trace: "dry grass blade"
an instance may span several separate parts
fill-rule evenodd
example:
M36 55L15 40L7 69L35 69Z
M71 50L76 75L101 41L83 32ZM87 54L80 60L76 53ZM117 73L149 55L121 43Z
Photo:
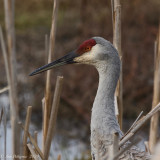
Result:
M6 140L7 136L7 120L5 108L3 108L3 120L4 134L4 157L6 157L6 148L7 150L6 146L7 142L6 144L7 140L6 142L7 138Z
M35 160L39 160L39 158L34 149L33 149L31 144L29 143L27 145L30 152L31 152L31 156L30 159L31 157Z
M146 141L144 142L145 146L145 151L149 153L150 154L151 154L149 150L149 146L148 141Z
M29 125L31 117L32 110L32 106L28 106L27 111L27 116L26 117L24 131L25 129L23 139L23 154L26 158L27 156L27 140L28 134L27 133L29 129Z
M51 101L51 70L48 70L47 73L46 81L45 96L45 101L44 114L43 135L43 149L44 151L44 146L48 130L49 120L50 115ZM50 63L52 58L52 54L54 53L55 42L56 28L57 17L58 5L58 0L54 0L53 9L52 19L52 23L50 35L49 47L48 62L49 63ZM48 52L48 48L47 39L46 37L46 52Z
M0 94L1 94L9 90L9 86L6 87L2 89L0 89Z
M10 110L11 114L10 115L12 131L12 154L15 155L19 155L20 151L20 131L17 124L19 120L18 107L17 89L16 66L16 54L15 35L15 31L14 22L15 10L14 6L15 4L15 0L4 0L5 21L7 40L7 42L8 50L5 54L6 54L6 58L5 63L7 63L7 65L5 65L7 72L7 76L8 84L10 87L9 93L10 101ZM7 52L8 52L8 56L7 53ZM16 159L18 158L13 158Z
M42 160L44 160L44 158L43 154L37 144L33 137L32 137L28 131L25 131L25 129L22 123L20 121L19 124L24 131L25 132L26 132L31 142L34 146L36 150L40 156Z
M9 64L11 77L14 83L17 83L16 76L16 55L15 38L15 29L14 25L15 13L15 9L14 4L15 6L15 0L4 0L5 17L6 34L7 36L8 51L9 55L8 61L10 61Z
M4 155L2 156L6 157L6 139L7 135L6 137L7 132L6 127L6 117L5 108L2 107L0 114L0 125L2 121L3 118L3 120L4 134Z
M61 155L58 155L57 160L61 160Z
M155 59L154 65L155 63L154 68L154 80L153 97L152 108L154 108L160 100L160 88L159 90L160 86L160 24L159 26L159 32L158 39L155 43L154 56L155 54L154 61ZM149 139L149 149L152 154L154 152L154 148L157 142L158 127L159 123L159 115L158 113L154 115L151 119Z
M50 148L52 140L54 133L54 132L56 121L58 110L59 103L60 99L60 96L62 88L63 81L63 77L58 76L57 78L55 91L53 101L50 119L49 123L49 127L47 135L46 144L45 142L44 158L46 160L48 159Z
M44 152L44 147L47 134L48 130L49 120L50 116L51 100L51 70L48 70L47 72L46 81L45 96L45 97L42 103L43 103L43 150ZM48 47L47 47L48 45L46 41L47 41L47 37L45 40L45 44L46 48L45 46L46 54L48 51ZM51 60L51 54L52 53L48 54L48 64Z
M48 62L52 60L50 59L49 58L49 41L47 33L45 36L45 53L46 55L45 58L46 56L45 63L49 63Z
M6 139L7 135L6 137L7 132L6 127L6 119L5 108L2 107L0 114L0 125L2 121L3 118L3 120L4 134L4 155L2 156L6 157Z
M2 107L0 114L0 125L2 120L3 114L3 109Z
M112 25L114 29L114 0L111 0L111 4L112 16ZM113 31L114 31L114 30L113 29Z
M160 158L160 143L159 141L155 148L154 154L152 158L152 160L159 160Z
M34 131L34 137L35 141L37 144L38 146L38 132L36 131ZM36 149L35 152L37 153Z
M140 138L138 138L131 143L125 148L123 148L116 154L114 156L112 160L117 160L119 157L120 156L126 151L130 149L130 148L138 143L143 139Z
M143 111L141 111L141 112L136 119L132 125L129 129L125 134L123 137L125 137L132 129L132 127L133 129L136 124L138 120L139 120L143 113Z
M9 68L8 58L7 54L6 47L3 35L1 25L0 28L0 37L2 52L4 60L6 73L7 76L8 86L11 86L12 85L11 80L11 78ZM17 129L16 131L17 127L15 120L16 118L18 118L13 115L11 115L11 121L13 117L14 120L12 122L12 137L13 135L12 141L13 145L12 143L13 147L13 153L18 153L19 150L18 149L19 145L17 145L17 148L15 149L16 144L19 144L20 143L16 143L19 142L19 136L18 138L15 134L17 130L18 131ZM14 89L10 88L9 92L10 104L12 109L14 102L13 104L14 99L12 95L13 95L13 90ZM6 154L6 123L5 125L6 121L5 123L6 119L6 114L4 118L5 119L4 124L5 138L4 136L5 140L4 142L5 144L4 150L5 148L4 154ZM3 113L5 112L3 109ZM15 111L12 112L16 113ZM14 142L16 141L17 139L17 142ZM2 115L2 112L1 113ZM18 136L18 133L17 134Z
M126 136L122 138L119 144L119 148L120 147L123 145L136 133L146 122L148 120L155 114L159 111L160 111L160 102L156 107L152 109L149 113L138 121L137 121L136 125L132 129Z
M121 44L121 9L120 0L111 0L112 10L112 15L113 31L113 44L117 50L119 54L120 57L122 57ZM119 113L118 117L118 121L121 129L122 129L123 110L123 101L122 96L123 92L122 87L123 89L122 82L122 63L121 65L121 69L119 81L116 89L116 93L115 93L117 98L118 108L118 113Z
M0 125L2 121L3 118L3 120L4 134L4 155L2 156L6 157L6 139L7 135L6 137L7 132L6 125L6 117L5 108L2 107L0 114Z
M8 85L10 86L11 82L10 83L11 80L9 72L9 67L7 54L6 47L3 35L1 25L0 27L0 36L1 44L2 52L5 64L5 68L7 76Z

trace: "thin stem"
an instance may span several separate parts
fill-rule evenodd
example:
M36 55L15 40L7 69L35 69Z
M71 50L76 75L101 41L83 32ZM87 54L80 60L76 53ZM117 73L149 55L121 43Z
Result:
M23 143L23 154L26 158L27 156L27 140L28 134L27 133L29 129L29 125L31 117L32 110L32 106L28 106L27 110L27 114L25 122L25 128L24 126L25 130L24 128L25 132L24 130Z
M138 143L143 139L140 138L138 138L131 143L125 148L123 148L118 152L115 154L112 160L117 160L119 157L120 156L126 151L130 149L130 148Z
M132 125L129 129L125 134L123 137L124 137L133 129L137 122L139 120L143 113L143 111L141 111L141 112Z
M7 59L9 71L7 74L9 74L9 81L10 91L9 95L10 99L10 115L12 131L12 149L13 155L19 155L20 151L20 129L19 129L17 124L19 120L18 107L17 89L16 64L16 51L15 28L14 23L15 13L15 9L14 4L15 6L15 0L4 0L5 21L7 39L8 53ZM19 159L15 157L14 157L14 159Z
M122 138L119 144L119 148L120 147L123 145L136 133L146 122L148 120L159 111L160 111L160 102L156 107L152 109L149 113L138 121L137 122L135 126L126 136Z
M121 8L120 1L118 0L111 0L112 11L112 15L113 31L113 44L117 50L121 58L122 58L122 54L121 47ZM121 68L119 81L117 86L115 96L117 99L118 107L118 111L119 115L117 115L119 124L121 129L122 129L123 112L123 90L122 73L122 59L121 60Z
M156 40L155 44L154 55L155 55L154 60L155 60L154 65L155 63L154 68L154 80L153 97L152 108L154 108L160 100L160 24L159 26L159 30L158 39L158 43ZM157 142L158 127L159 123L159 113L158 113L154 115L151 119L149 139L149 149L152 154L154 151L155 146Z
M57 160L61 160L61 155L59 154L57 158Z
M44 159L47 160L49 155L50 148L53 136L54 136L55 125L56 123L57 116L59 104L61 91L62 91L63 77L58 76L57 79L56 85L55 92L53 100L53 105L52 103L53 107L52 105L51 115L50 118L48 131L45 145L44 155Z
M7 147L6 149L7 145L7 122L6 111L4 107L3 109L3 119L4 133L4 157L6 157L6 151Z
M40 156L42 160L44 160L44 157L42 152L37 144L35 140L28 131L26 131L22 123L20 122L18 123L20 126L24 131L25 132L26 132L31 142L34 146L36 150Z
M28 143L27 146L30 152L33 159L35 160L39 160L38 156L30 143Z
M2 89L0 89L0 94L1 94L9 90L9 86L6 87Z
M43 150L44 152L44 147L47 134L48 130L49 120L50 116L51 104L51 70L48 70L47 72L46 81L45 96L45 100L44 115L43 132ZM52 58L52 54L54 53L55 42L56 30L57 14L58 10L58 0L54 0L53 9L52 19L52 23L50 35L49 48L48 59L48 63L50 63ZM45 41L46 47L46 52L48 52L48 44L47 37Z

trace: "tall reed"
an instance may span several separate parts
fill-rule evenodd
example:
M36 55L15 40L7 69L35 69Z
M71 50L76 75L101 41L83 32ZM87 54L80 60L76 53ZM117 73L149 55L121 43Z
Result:
M160 99L160 24L159 27L159 33L157 37L158 37L156 42L155 43L154 54L155 52L154 57L154 65L155 63L154 70L154 82L153 95L152 108L153 108L159 103ZM159 117L159 113L155 114L151 119L150 126L149 143L149 149L151 153L153 153L155 146L157 142L158 131Z
M16 75L17 77L16 68L16 51L15 28L14 24L15 18L15 9L14 4L15 6L15 0L4 0L5 16L5 21L7 40L7 49L6 54L8 65L8 72L10 73L7 73L8 77L7 79L10 87L9 93L10 101L10 115L12 131L12 149L13 155L19 155L20 149L20 130L18 124L19 119L18 108L17 88L17 80ZM18 158L13 158L16 159Z
M123 112L123 88L122 75L123 77L122 70L122 59L121 42L121 7L120 0L111 0L112 8L112 15L113 31L113 44L117 50L121 59L121 69L120 76L116 90L116 93L115 97L118 105L118 114L117 116L120 127L122 129Z
M44 150L45 140L46 140L48 129L50 115L51 107L51 70L48 70L47 72L46 81L45 96L44 111L44 115L43 132L43 152ZM52 56L54 52L55 43L56 29L57 18L58 6L58 0L54 0L53 8L52 21L50 36L49 45L48 62L49 63L51 62ZM46 51L48 50L48 46L47 41L46 39Z

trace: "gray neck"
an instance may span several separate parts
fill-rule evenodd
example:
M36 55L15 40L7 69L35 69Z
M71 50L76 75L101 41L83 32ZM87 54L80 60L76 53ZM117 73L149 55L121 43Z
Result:
M120 132L119 126L115 115L114 99L114 95L117 83L119 76L119 66L111 64L101 64L97 66L96 67L99 73L99 84L95 100L93 105L92 112L92 116L91 129L96 127L101 127L97 125L101 125L103 128L100 129L105 130L106 133L111 134L114 132ZM105 122L105 126L101 124Z
M99 83L96 97L97 99L97 97L101 99L102 101L106 99L108 100L112 100L114 103L114 95L117 84L117 83L119 76L119 68L115 67L117 66L111 65L113 66L109 65L103 65L103 67L101 66L102 67L97 67L97 68L99 75Z

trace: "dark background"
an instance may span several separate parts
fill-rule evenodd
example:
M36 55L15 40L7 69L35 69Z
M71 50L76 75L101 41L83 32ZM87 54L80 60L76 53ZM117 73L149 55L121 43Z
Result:
M124 118L127 119L135 119L142 110L146 113L150 110L152 102L153 82L154 60L154 43L158 31L158 27L160 11L160 0L135 0L133 1L121 0L122 10L122 40L123 62L123 80ZM45 42L45 35L50 33L53 4L51 0L30 0L28 1L16 0L15 9L16 13L15 16L16 38L17 62L18 92L21 113L25 110L28 105L32 105L35 112L34 114L40 117L40 122L42 113L41 110L41 101L44 95L45 81L45 73L33 77L29 77L28 74L42 65L46 64ZM53 60L73 50L82 42L87 39L94 36L101 36L112 42L112 23L111 6L110 1L102 0L81 0L77 1L65 0L60 0L58 13L55 52L53 55ZM64 75L64 84L58 119L64 121L68 118L73 123L73 117L77 117L85 123L89 123L91 108L96 93L98 81L98 76L97 72L93 67L84 65L68 65L53 70L52 79L52 89L54 92L55 81L57 75ZM0 49L0 88L4 88L7 84L3 58ZM0 23L4 29L4 18L3 1L1 0L0 3Z

